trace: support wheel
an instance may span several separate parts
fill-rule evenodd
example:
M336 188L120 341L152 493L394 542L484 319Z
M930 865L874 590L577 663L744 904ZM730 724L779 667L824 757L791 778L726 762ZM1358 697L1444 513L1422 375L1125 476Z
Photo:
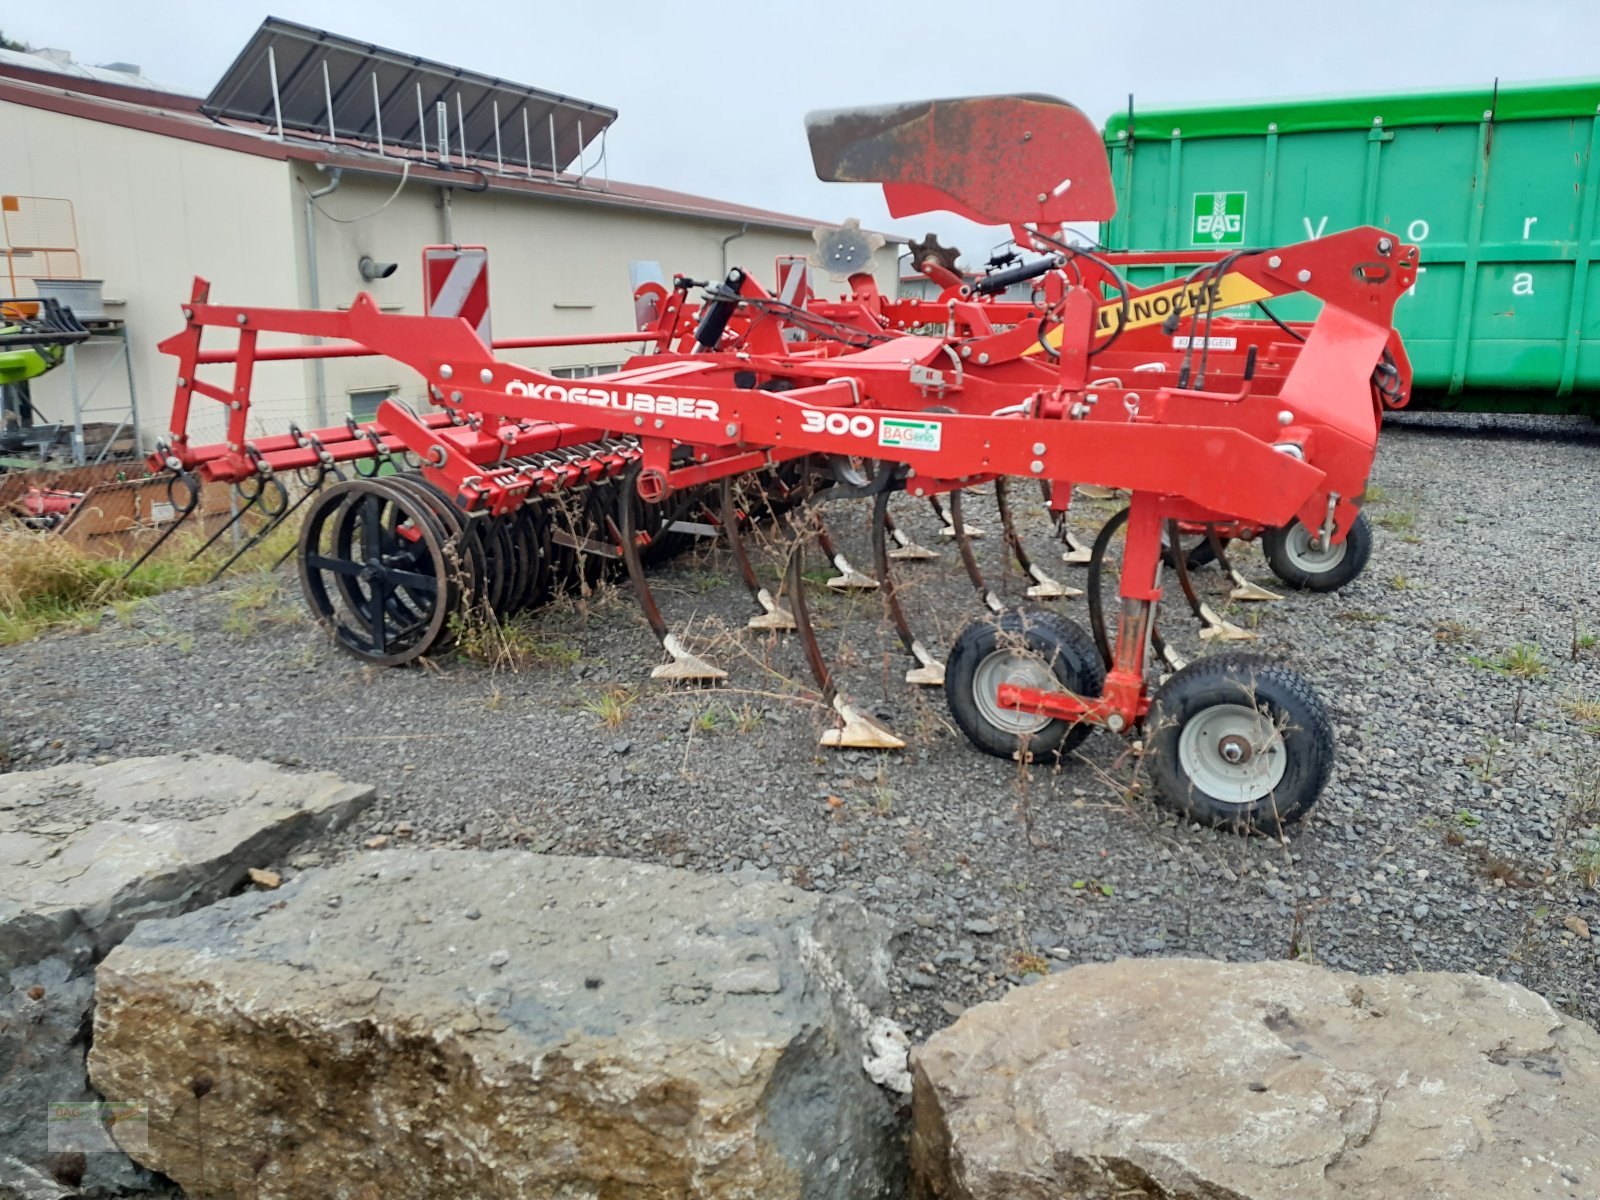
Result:
M1106 673L1093 640L1082 627L1058 613L1036 609L1009 609L997 615L985 614L971 621L956 639L946 662L945 685L947 703L958 725L977 748L996 757L1011 758L1021 750L1036 758L1063 754L1080 744L1093 728L1088 724L1003 708L997 703L997 688L1006 683L1040 689L1065 690L1084 697L1100 696Z
M1312 535L1297 519L1285 527L1269 528L1262 533L1262 545L1268 564L1275 575L1287 585L1297 589L1325 592L1336 591L1357 577L1367 564L1372 549L1372 538L1367 516L1363 513L1358 515L1343 542L1318 548L1312 547Z
M1146 760L1163 803L1199 823L1244 832L1261 828L1274 833L1302 818L1314 806L1329 778L1335 749L1332 728L1323 705L1303 676L1262 656L1225 652L1196 662L1173 675L1156 694L1146 721Z

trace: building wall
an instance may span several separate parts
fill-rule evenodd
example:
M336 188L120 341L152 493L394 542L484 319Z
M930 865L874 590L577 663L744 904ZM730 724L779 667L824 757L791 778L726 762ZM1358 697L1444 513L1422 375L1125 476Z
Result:
M147 431L164 430L172 399L175 360L158 352L157 343L182 327L180 306L189 297L193 275L203 274L213 282L213 295L275 305L297 303L297 267L287 171L279 162L18 105L0 103L0 193L64 198L73 201L84 276L103 279L106 298L125 302L107 307L108 317L125 319L142 422ZM95 341L76 350L81 394L98 382L84 419L117 421L127 410L126 374L113 346ZM33 396L44 420L71 421L71 407L65 366L34 382ZM258 391L280 398L282 412L299 409L292 398L304 395L298 366L269 366L258 375ZM220 406L196 399L196 431L213 437L222 431Z
M682 217L496 192L474 193L455 188L449 198L450 241L488 247L492 322L496 337L538 337L626 331L634 328L629 263L639 259L659 263L666 279L679 272L698 279L720 278L724 272L722 239L739 232L739 222ZM321 305L346 306L361 289L369 290L381 306L411 313L422 312L421 247L447 240L438 187L408 183L397 195L393 180L345 174L337 191L319 201L316 217ZM328 411L336 421L349 407L350 392L395 386L406 399L423 401L420 379L388 360L337 359L326 362ZM816 246L810 233L752 229L726 245L726 267L742 266L771 289L777 256L810 253ZM619 345L501 352L506 359L543 370L620 365L635 347ZM400 264L392 278L368 283L357 267L362 255ZM893 295L896 245L878 251L880 286ZM847 293L849 287L813 270L813 290L831 298ZM328 178L312 168L296 165L296 191L325 185ZM295 216L304 225L302 204Z
M67 198L74 204L84 277L104 279L109 316L125 319L145 442L167 428L176 364L156 344L181 328L180 310L196 273L210 279L214 301L304 308L312 299L305 234L307 192L330 181L313 166L259 157L0 101L0 193ZM494 329L499 336L536 336L625 331L633 327L629 261L657 261L668 279L678 271L704 280L724 273L721 240L739 231L739 223L495 192L475 193L451 189L449 241L488 246ZM438 186L345 173L337 190L316 202L319 302L324 309L345 306L364 288L391 311L422 312L421 248L447 240ZM271 363L258 366L252 388L252 433L281 433L290 421L316 422L319 385L332 424L353 408L351 393L388 389L421 402L420 380L392 360L376 359L325 359L322 380L311 363ZM126 374L109 344L91 343L77 349L80 392L95 388L84 419L118 421L127 410ZM810 233L752 229L728 244L726 266L744 266L771 287L775 257L813 251ZM627 345L507 353L509 359L546 370L619 365L631 350ZM68 373L64 367L34 382L33 395L43 421L71 421ZM195 443L222 440L222 407L196 396L189 430ZM392 279L368 283L356 266L363 254L400 264ZM878 251L880 288L894 295L896 245ZM821 295L841 295L846 286L813 271L813 287ZM229 331L207 331L208 349L232 345ZM226 385L231 367L208 367L202 377ZM292 344L293 338L263 338L264 344Z

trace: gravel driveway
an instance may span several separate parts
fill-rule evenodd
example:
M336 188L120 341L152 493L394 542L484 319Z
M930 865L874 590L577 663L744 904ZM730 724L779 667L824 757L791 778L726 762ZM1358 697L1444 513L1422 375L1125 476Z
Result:
M378 786L381 798L363 827L275 866L289 874L347 853L410 844L612 854L715 872L753 871L813 888L853 892L900 928L895 977L901 1021L919 1037L1043 970L1120 955L1196 955L1233 960L1301 956L1353 970L1467 969L1518 980L1591 1022L1600 1016L1600 896L1591 870L1600 869L1600 649L1587 634L1600 634L1600 432L1583 421L1409 422L1384 433L1369 506L1377 541L1368 572L1342 593L1232 609L1232 619L1257 628L1260 650L1287 658L1310 677L1334 715L1340 747L1334 779L1317 810L1283 842L1181 826L1143 797L1126 743L1097 733L1065 769L1029 769L974 753L951 726L939 692L913 694L897 681L905 666L875 597L820 596L813 607L851 693L908 739L908 750L883 754L818 750L825 714L804 697L799 647L738 633L750 605L724 557L689 555L659 577L664 610L733 676L721 690L670 692L646 679L657 649L626 592L562 606L541 621L540 665L505 671L454 658L424 668L369 670L336 651L304 614L293 575L250 576L106 614L99 627L0 651L0 757L15 769L67 760L207 748L323 768ZM942 564L903 564L904 586L919 633L941 653L976 603L947 545ZM829 513L852 559L868 562L860 504ZM986 570L1001 572L998 526L988 501L976 498L967 519L991 530L981 544ZM1203 647L1178 606L1166 608L1167 636L1192 656ZM896 515L924 543L936 539L932 515L904 501ZM1045 559L1049 532L1036 508L1023 519L1026 541ZM1246 575L1274 584L1253 547L1238 556ZM1226 597L1214 568L1200 576L1215 606ZM1074 523L1092 532L1096 506L1079 505ZM1056 602L1081 620L1082 600ZM1083 569L1055 565L1066 583Z

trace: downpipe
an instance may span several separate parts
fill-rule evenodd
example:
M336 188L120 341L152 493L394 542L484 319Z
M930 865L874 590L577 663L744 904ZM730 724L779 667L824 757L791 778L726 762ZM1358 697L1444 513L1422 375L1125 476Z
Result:
M321 309L319 270L315 220L317 200L336 191L342 180L342 168L334 167L329 181L324 187L308 192L306 200L305 226L309 280L309 307L314 310ZM318 426L325 427L329 424L326 395L326 371L323 359L314 359L313 363L315 395L314 399ZM322 338L313 338L313 344L322 344Z

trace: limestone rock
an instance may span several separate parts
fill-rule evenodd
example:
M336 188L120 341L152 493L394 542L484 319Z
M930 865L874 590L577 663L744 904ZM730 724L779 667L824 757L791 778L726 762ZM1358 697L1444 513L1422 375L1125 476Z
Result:
M140 919L174 916L228 895L253 864L274 859L302 839L342 826L370 802L374 792L326 773L294 773L276 765L216 755L170 755L95 766L72 764L43 770L0 775L0 1196L69 1194L79 1173L84 1190L134 1186L146 1177L112 1147L86 1156L80 1173L49 1151L45 1115L49 1104L98 1100L86 1084L84 1057L95 965Z
M1400 1197L1594 1200L1600 1182L1600 1035L1521 987L1470 975L1442 973L1365 977L1286 962L1241 965L1148 958L1082 966L973 1009L914 1053L913 1194L958 1200L1153 1198L1255 1200L1270 1197Z
M874 1009L888 1002L886 929L855 902L767 883L739 882L617 860L562 858L521 852L385 850L302 875L275 892L250 892L176 920L144 924L100 966L90 1077L108 1095L141 1094L150 1104L147 1163L195 1194L221 1198L420 1197L866 1197L904 1193L904 1135L894 1099L863 1070Z

